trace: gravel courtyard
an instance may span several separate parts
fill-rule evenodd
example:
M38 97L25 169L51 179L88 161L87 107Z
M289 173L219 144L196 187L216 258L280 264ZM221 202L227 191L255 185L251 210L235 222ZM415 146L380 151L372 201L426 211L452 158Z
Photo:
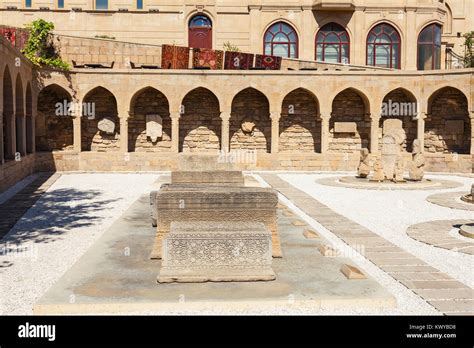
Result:
M32 306L140 196L149 192L160 174L63 174L16 224L0 243L0 314L32 314ZM339 214L363 226L438 270L471 288L474 286L474 256L431 246L414 240L405 233L409 226L425 221L474 218L472 211L457 210L435 205L426 201L426 197L436 192L467 191L474 178L448 175L437 175L432 177L460 182L464 187L448 190L382 191L334 187L317 184L315 180L336 174L278 174L279 178L310 195ZM405 287L381 269L360 255L350 255L348 251L345 256L350 257L362 270L375 279L396 297L399 308L379 312L372 310L346 311L342 310L329 312L322 310L315 314L441 314L422 298ZM347 246L326 228L310 218L288 200L279 197L298 215L342 251L347 251ZM0 203L4 202L32 181L33 176L24 180L8 191L0 195ZM314 314L303 309L284 311L275 308L270 314ZM265 185L263 176L255 175L256 179ZM18 243L27 250L18 253ZM249 309L241 313L257 314ZM209 314L222 314L214 311Z

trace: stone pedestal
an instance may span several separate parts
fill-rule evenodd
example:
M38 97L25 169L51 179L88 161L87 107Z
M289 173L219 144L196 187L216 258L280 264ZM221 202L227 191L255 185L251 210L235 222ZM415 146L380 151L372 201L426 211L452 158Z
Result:
M239 281L273 281L276 277L271 267L271 234L262 223L248 222L225 222L195 221L193 222L172 222L171 231L163 241L163 255L162 268L158 277L158 282L162 283L175 282L203 282L212 281L216 282Z
M193 184L216 185L221 185L244 186L244 177L242 171L220 171L173 171L171 174L171 184Z
M162 240L170 230L171 222L188 222L192 223L197 221L232 222L242 223L249 222L261 222L272 232L272 248L274 257L281 257L281 250L277 228L277 209L278 197L276 191L270 188L243 187L172 184L163 186L156 194L155 204L157 223L157 232L151 258L162 258Z

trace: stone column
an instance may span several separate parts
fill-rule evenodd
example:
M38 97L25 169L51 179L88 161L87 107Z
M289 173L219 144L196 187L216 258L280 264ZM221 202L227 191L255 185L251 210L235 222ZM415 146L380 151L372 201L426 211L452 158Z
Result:
M426 113L422 112L420 113L418 113L417 120L417 139L419 140L421 152L424 152L424 143L425 123L425 119L426 119L428 115Z
M321 121L321 153L324 154L328 152L329 148L329 136L330 128L329 130L330 124L330 114L320 115Z
M175 153L179 153L179 126L180 112L175 112L177 113L173 113L170 115L172 123L172 135L171 133L172 144L171 151Z
M2 163L3 165L5 161L4 156L4 149L3 147L4 141L3 126L1 126L0 129L0 166ZM0 110L0 125L3 125L3 110Z
M222 120L221 139L221 151L225 153L229 153L229 146L230 138L229 140L230 132L229 134L231 112L222 112L220 116Z
M279 151L279 121L281 116L281 112L271 112L270 116L271 120L271 152L272 154L280 152Z
M81 114L77 114L73 116L73 137L74 151L78 153L80 153L82 149L81 136Z
M401 68L405 70L417 70L417 55L418 41L417 43L418 34L416 26L417 21L416 18L416 7L406 8L406 15L404 23L407 29L406 36L408 38L413 38L408 40L404 40L405 47L401 47L402 53L402 57ZM440 50L444 52L444 49Z
M22 156L26 156L27 152L26 131L26 115L24 114L22 115L20 115L20 126L21 126L20 130L21 134L21 142L20 146L21 148L19 152L20 152Z
M6 147L8 159L15 159L15 155L17 151L16 144L16 122L14 114L10 114L5 116L11 120L7 124L7 134L11 135L9 140L8 138L7 141Z
M124 153L128 153L128 118L122 117L120 117L120 151Z
M471 111L470 115L471 129L471 143L470 154L473 155L474 155L474 111Z
M31 153L36 153L36 122L37 116L36 105L33 109L30 121L31 123L31 131L30 133L32 138L31 139Z
M375 117L375 116L371 118L371 122L370 141L370 152L373 154L377 153L379 149L379 131L380 117Z

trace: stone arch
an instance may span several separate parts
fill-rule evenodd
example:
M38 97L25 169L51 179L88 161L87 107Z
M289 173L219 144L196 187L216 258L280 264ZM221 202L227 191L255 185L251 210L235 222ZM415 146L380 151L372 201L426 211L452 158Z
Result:
M379 125L379 130L378 135L379 139L382 139L384 132L384 123L390 119L399 119L402 123L402 127L406 134L406 140L403 145L403 149L407 152L412 152L413 141L417 138L417 123L416 118L419 112L416 98L413 93L403 88L396 88L388 93L384 98L382 104L382 110ZM382 142L379 140L379 150L381 150ZM385 130L388 124L388 123L386 123Z
M27 84L25 96L25 100L26 132L26 151L29 155L34 152L34 129L33 108L32 91L30 81Z
M269 102L266 96L260 91L250 87L241 91L233 98L231 110L230 127L230 150L254 150L271 153L271 127L270 110ZM252 132L245 132L242 128L243 123L247 121L255 126Z
M74 143L73 118L72 109L70 109L72 98L69 92L59 85L51 84L41 90L37 99L36 136L36 151L57 151L72 150Z
M9 160L14 159L15 147L15 133L14 110L13 88L13 84L9 68L7 64L4 70L3 77L3 125L2 123L3 130L2 153L4 159Z
M219 101L216 95L208 89L203 87L199 87L192 90L183 98L181 114L179 125L180 129L179 134L179 152L216 152L220 150L221 134L221 126L222 122L220 116L220 106Z
M102 86L98 86L89 91L84 97L82 106L83 112L81 122L81 145L82 151L111 152L120 151L120 121L118 115L117 101L113 93ZM103 131L99 129L99 122L105 119L110 120L113 128L110 128L110 131Z
M315 95L311 92L303 88L298 88L286 95L282 104L282 110L279 127L279 152L321 152L321 121L319 117L319 102Z
M341 153L356 152L363 148L370 148L371 120L368 110L368 104L367 97L360 92L353 88L347 88L336 95L332 103L332 111L330 121L329 144L329 151Z
M146 87L134 93L130 105L130 116L128 119L128 152L151 152L170 151L172 143L171 140L171 126L170 109L168 100L164 94L158 90L152 87ZM158 138L155 142L148 138L146 132L147 115L160 115L162 122L162 136Z
M471 132L472 126L470 122L467 96L461 91L453 87L443 87L432 94L428 101L428 113L425 122L425 151L429 153L449 153L470 154Z
M22 156L26 155L25 136L25 123L24 102L23 85L20 73L18 73L16 77L15 86L15 118L16 140L16 151L22 155Z

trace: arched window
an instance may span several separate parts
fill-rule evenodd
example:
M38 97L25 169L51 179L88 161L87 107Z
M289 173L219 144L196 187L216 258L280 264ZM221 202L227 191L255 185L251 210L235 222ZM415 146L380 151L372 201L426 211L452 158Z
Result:
M382 24L376 25L369 33L367 41L367 65L370 65L380 67L400 69L400 54L401 50L400 46L401 44L400 35L394 27L383 22Z
M288 58L298 58L298 38L296 33L294 29L289 25L283 22L279 22L271 26L266 32L264 38L264 54L278 56Z
M338 24L334 23L330 23L323 26L319 31L316 38L316 60L320 61L349 64L349 57L350 41L346 30Z
M437 24L431 24L424 28L421 32L418 38L418 70L431 70L440 69L441 63L441 26Z
M202 15L196 15L190 20L189 25L189 35L188 33L189 41L189 47L196 48L205 48L212 49L212 23L210 19L206 16Z

